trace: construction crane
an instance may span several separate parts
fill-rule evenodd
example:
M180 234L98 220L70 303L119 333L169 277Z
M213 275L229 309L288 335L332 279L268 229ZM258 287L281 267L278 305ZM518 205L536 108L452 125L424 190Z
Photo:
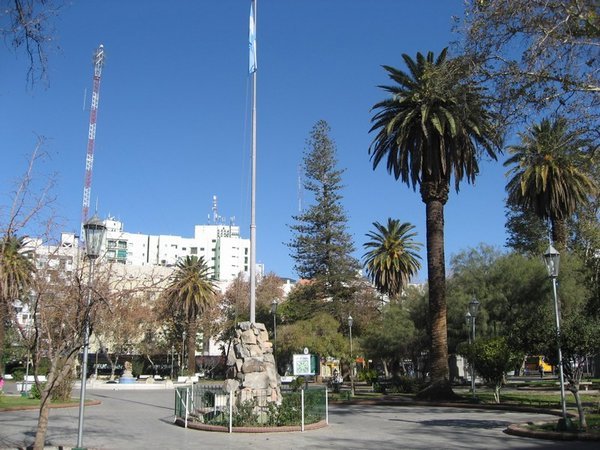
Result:
M83 193L83 199L80 241L83 239L83 224L87 223L90 203L91 188L94 154L97 114L99 101L99 93L101 76L105 58L104 48L101 43L94 53L93 58L94 69L92 97L91 101L89 125L88 139L86 156L85 177Z

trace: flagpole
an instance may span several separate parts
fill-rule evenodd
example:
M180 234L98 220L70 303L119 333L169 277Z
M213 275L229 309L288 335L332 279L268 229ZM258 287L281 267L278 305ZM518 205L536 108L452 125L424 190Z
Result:
M256 7L257 0L252 0L250 22L251 26L250 33L250 49L254 64L252 72L252 145L251 168L251 212L250 235L250 322L255 323L256 285L256 219L255 215L256 209L256 114L257 84L256 49Z

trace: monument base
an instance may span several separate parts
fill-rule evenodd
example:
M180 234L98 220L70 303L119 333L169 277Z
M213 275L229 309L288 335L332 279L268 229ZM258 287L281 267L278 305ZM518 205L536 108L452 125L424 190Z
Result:
M119 383L122 384L132 384L136 383L137 380L135 378L131 377L120 377L119 379Z

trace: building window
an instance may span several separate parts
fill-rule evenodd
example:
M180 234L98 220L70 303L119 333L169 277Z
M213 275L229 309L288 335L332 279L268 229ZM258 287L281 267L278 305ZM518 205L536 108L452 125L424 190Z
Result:
M190 250L190 254L193 255L197 255L198 251L198 248L196 247L191 247Z

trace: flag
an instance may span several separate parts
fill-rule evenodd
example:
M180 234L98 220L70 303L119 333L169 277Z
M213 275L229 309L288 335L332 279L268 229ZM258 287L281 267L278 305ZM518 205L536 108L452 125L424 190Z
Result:
M254 73L257 69L256 48L256 37L255 20L254 1L252 0L251 3L249 22L249 72L250 74Z

